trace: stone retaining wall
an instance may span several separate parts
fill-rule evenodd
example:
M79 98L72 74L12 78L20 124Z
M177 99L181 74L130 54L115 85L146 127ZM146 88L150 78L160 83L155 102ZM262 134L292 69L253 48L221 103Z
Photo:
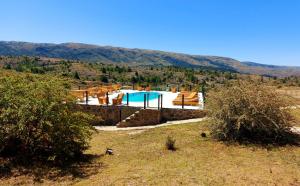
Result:
M201 118L205 117L207 115L207 111L203 110L199 110L185 109L177 109L163 108L161 111L161 121L163 122L177 120L183 120L188 119Z
M202 118L206 116L207 112L203 110L176 109L164 108L160 110L156 110L148 109L145 110L137 107L119 106L108 106L86 105L79 105L75 108L77 110L94 115L95 119L92 125L116 125L121 121L134 114L135 112L140 111L140 112L135 120L133 120L131 124L127 122L126 126L138 126L153 125L168 121L179 120L198 118ZM126 125L124 124L123 128ZM121 109L121 114L120 112Z
M89 105L78 105L75 109L86 113L91 114L95 116L95 121L91 124L96 125L115 125L122 120L123 120L137 111L141 109L136 107L115 106L107 106ZM121 109L121 113L120 115L120 111ZM121 115L121 119L120 117Z
M159 110L143 109L141 110L136 112L132 117L121 122L116 126L119 127L135 127L140 126L155 125L161 123L161 113Z

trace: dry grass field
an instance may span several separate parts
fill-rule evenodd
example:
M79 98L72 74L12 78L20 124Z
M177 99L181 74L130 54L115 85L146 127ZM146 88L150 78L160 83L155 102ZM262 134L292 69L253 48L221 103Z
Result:
M0 185L32 185L33 183L47 185L67 185L71 184L78 185L300 185L300 148L291 146L268 148L264 148L256 146L230 145L215 141L209 137L205 138L200 137L200 132L208 132L208 122L206 122L157 128L145 131L101 132L94 134L91 143L91 148L86 152L90 157L89 161L61 169L53 168L31 168L24 172L14 169L8 174L2 174ZM167 136L172 136L176 141L177 151L169 151L165 149L165 143ZM107 147L114 149L114 155L103 155Z
M284 88L283 88L276 90L280 93L291 97L294 98L294 101L296 105L300 105L300 88L298 87L286 87Z
M296 122L296 126L299 127L300 127L300 108L296 109L294 109L291 111L293 115L295 118Z

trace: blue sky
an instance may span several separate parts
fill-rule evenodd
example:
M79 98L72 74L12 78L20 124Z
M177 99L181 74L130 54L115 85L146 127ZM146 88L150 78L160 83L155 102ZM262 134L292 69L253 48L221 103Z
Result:
M10 41L51 42L51 43L76 42L136 48L152 49L193 54L226 56L245 61L251 61L268 64L285 65L295 65L300 66L300 0L105 0L0 0L0 40Z

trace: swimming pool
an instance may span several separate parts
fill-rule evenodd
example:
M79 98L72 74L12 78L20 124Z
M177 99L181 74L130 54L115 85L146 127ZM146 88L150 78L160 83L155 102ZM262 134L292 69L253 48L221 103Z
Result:
M149 98L149 101L154 100L159 98L157 97L161 94L157 92L135 92L133 93L129 93L129 102L144 102L144 97L145 93L147 95L148 93L149 97L147 96L145 96ZM125 94L122 100L122 102L127 102L127 94Z

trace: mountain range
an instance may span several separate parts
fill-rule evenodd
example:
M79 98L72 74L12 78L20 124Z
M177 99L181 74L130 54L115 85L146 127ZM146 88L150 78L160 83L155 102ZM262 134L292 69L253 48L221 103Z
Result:
M160 51L156 50L136 49L131 49L118 47L102 46L78 43L64 43L60 44L42 43L19 42L15 41L0 41L0 55L5 56L33 56L64 59L71 60L77 60L89 62L95 62L119 64L133 65L137 65L141 66L146 65L157 65L170 66L170 65L183 67L215 69L218 70L260 75L284 77L293 75L300 76L300 67L279 66L271 65L267 65L251 62L242 62L232 58L215 56L199 55L193 55L178 53Z

